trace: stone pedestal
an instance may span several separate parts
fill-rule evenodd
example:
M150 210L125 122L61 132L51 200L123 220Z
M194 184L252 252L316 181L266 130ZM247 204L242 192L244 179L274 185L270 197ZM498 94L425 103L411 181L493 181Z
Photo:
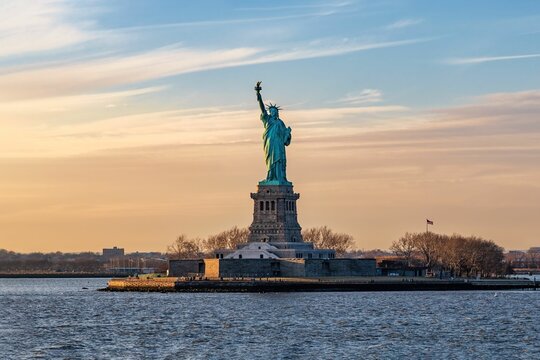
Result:
M297 219L297 209L296 202L299 198L299 194L294 193L292 184L269 185L259 183L257 193L251 193L251 197L254 201L253 221L250 227L249 242L265 242L274 244L277 243L303 243L300 226Z
M301 228L297 219L297 207L296 202L300 196L293 191L293 186L291 182L263 181L259 183L257 193L251 193L251 197L254 201L253 222L249 228L250 232L247 245L242 245L236 250L219 249L214 254L217 259L266 259L270 258L317 259L333 259L336 251L328 249L315 249L312 243L304 242L301 232Z

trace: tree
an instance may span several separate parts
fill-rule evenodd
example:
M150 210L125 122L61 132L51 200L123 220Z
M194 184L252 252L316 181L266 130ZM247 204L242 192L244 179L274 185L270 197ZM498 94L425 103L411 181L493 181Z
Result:
M393 242L390 249L395 255L402 257L407 261L408 266L411 266L412 261L417 253L415 238L415 234L406 232L404 236Z
M336 233L334 232L326 226L316 227L307 229L302 232L302 234L304 241L313 243L315 248L328 249L335 250L338 257L343 255L353 247L354 239L351 235L343 233Z
M239 228L236 226L228 230L223 231L217 234L209 236L204 242L204 247L207 252L212 252L219 249L237 249L238 246L247 243L248 240L249 230L248 228Z
M464 271L466 271L466 264L468 239L458 234L452 234L454 235L445 237L444 244L441 249L440 258L441 264L443 268L448 270L455 276L461 276Z
M420 254L426 267L431 270L435 268L439 263L442 253L443 240L445 239L445 236L433 233L434 232L425 232L416 234L415 239L416 247Z
M486 240L481 238L477 238L477 240L480 243L479 258L477 262L478 272L479 275L484 277L489 276L493 274L502 274L504 271L504 264L503 266L504 255L503 248L497 245L491 240Z
M392 249L396 255L402 256L410 259L419 256L423 264L430 270L437 268L443 270L448 270L457 276L469 276L473 275L482 276L488 276L500 274L504 272L504 258L503 249L497 245L492 241L473 236L467 237L456 234L449 236L437 234L430 232L423 233L407 233L401 238L392 244Z
M193 239L189 239L185 234L181 234L172 244L167 247L167 255L169 259L189 259L200 258L204 256L201 247L202 240L198 238Z

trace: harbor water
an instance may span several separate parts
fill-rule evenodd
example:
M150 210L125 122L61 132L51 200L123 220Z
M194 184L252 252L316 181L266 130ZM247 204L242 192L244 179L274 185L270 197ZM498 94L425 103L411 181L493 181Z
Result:
M332 293L273 293L255 294L233 293L168 293L100 292L96 290L106 286L107 279L0 279L0 359L222 359L234 358L245 359L359 359L540 359L540 291L376 292Z

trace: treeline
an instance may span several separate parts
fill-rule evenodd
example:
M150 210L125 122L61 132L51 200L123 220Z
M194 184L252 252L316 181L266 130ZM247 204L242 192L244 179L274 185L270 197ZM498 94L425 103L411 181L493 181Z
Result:
M166 263L160 254L149 256L148 253L133 253L111 259L104 258L100 253L89 252L73 253L64 253L60 252L46 253L37 252L29 253L21 253L0 249L0 273L109 273L119 267L133 267L138 265L162 271L166 271Z
M59 252L49 253L44 253L36 252L27 254L10 251L4 249L0 249L0 273L29 272L40 272L44 273L65 272L99 272L103 270L103 265L100 254L90 252L74 253L63 253Z
M506 272L503 249L492 241L474 236L467 237L457 234L449 236L428 232L423 233L407 233L399 239L393 242L391 249L396 255L405 259L409 265L424 266L430 271L448 271L453 276L478 276L485 277L502 274Z
M170 259L182 259L210 257L217 249L226 249L235 250L240 246L248 242L249 229L235 227L210 236L206 239L200 238L190 238L184 234L178 236L172 244L167 247L167 254ZM332 249L336 251L336 256L341 257L350 254L354 243L354 239L351 235L343 233L337 233L325 226L305 229L302 233L304 241L313 243L316 248Z
M336 251L336 256L339 257L350 256L355 242L353 236L348 234L335 232L326 226L319 227L313 227L302 231L302 234L304 241L314 243L315 248L326 249L331 249Z
M189 238L187 235L183 234L177 237L173 243L167 247L167 255L169 259L188 259L203 258L208 256L218 249L235 249L240 245L247 243L248 239L249 231L247 228L239 228L235 225L233 228L221 232L215 235L212 235L205 239L197 237L195 238Z

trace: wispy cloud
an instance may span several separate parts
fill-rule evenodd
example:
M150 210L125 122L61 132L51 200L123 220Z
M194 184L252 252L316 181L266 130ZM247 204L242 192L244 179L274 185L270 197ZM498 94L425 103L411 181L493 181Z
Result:
M326 11L322 11L300 14L274 16L258 17L216 20L210 20L192 21L171 23L146 25L126 27L109 29L100 31L99 34L118 33L132 31L137 31L161 29L182 28L196 27L217 26L254 23L290 20L305 18L312 18L328 16L335 14L337 12L333 10L328 10Z
M244 7L235 9L238 11L276 11L291 10L302 9L325 8L339 8L351 5L351 1L345 1L341 2L330 2L314 4L293 5L275 6L249 7Z
M261 55L261 56L250 61L248 64L297 60L321 57L334 56L350 53L382 48L396 47L414 44L427 41L431 39L412 39L396 41L363 42L352 39L345 39L340 41L335 39L322 39L310 42L306 45L285 47L288 50L283 50L271 51Z
M381 91L376 89L363 89L363 90L346 94L343 98L337 100L336 102L340 103L357 104L380 102L383 100L382 97L383 95Z
M423 19L402 19L390 24L385 27L388 30L392 30L404 28L409 27L416 25L417 25L423 22Z
M0 75L0 102L9 100L25 98L55 96L91 91L112 86L138 83L143 81L194 72L237 66L297 60L338 55L381 48L404 46L427 40L415 39L396 41L367 43L351 40L341 41L323 39L304 44L277 49L249 48L215 49L205 49L166 47L134 55L102 58L95 60L62 65L16 71Z
M154 146L170 144L183 145L208 145L227 144L258 141L261 129L256 109L200 108L191 109L147 112L102 118L94 121L74 121L44 124L40 121L34 122L26 121L24 125L13 121L5 123L0 138L0 157L19 156L35 156L37 152L42 156L67 156L110 149L117 149L141 146ZM360 126L371 127L370 121L377 119L376 126L383 126L381 118L391 118L391 114L406 112L407 108L395 105L386 106L353 106L300 109L285 111L282 115L287 123L297 129L296 139L324 135L338 136L351 133L351 129L356 129ZM89 101L83 95L66 102L65 106L80 105L79 101ZM43 106L62 105L66 97L44 102ZM132 93L122 94L135 96L155 89L141 89ZM106 98L105 94L94 95L104 107Z
M57 0L33 0L27 1L5 0L0 3L0 57L57 49L72 45L92 39L94 35L84 27L85 23L81 21L76 22L69 19L75 14L75 5L67 1Z
M456 65L477 64L489 62L501 61L516 60L534 58L540 58L539 52L534 54L528 54L516 55L502 56L480 57L475 57L455 58L449 59L445 61L447 64Z
M28 99L5 102L0 102L0 114L6 118L16 119L18 115L30 115L34 116L50 112L58 113L60 112L79 111L91 107L93 111L96 111L96 106L100 106L104 108L113 108L131 98L137 97L162 91L167 87L164 86L149 87L120 91L86 94L51 97L45 97L33 99Z
M96 60L11 72L0 77L0 101L14 99L54 96L92 91L111 86L129 84L186 73L231 66L239 64L257 54L261 51L253 48L218 49L214 50L177 48L168 47L133 55L107 57Z

